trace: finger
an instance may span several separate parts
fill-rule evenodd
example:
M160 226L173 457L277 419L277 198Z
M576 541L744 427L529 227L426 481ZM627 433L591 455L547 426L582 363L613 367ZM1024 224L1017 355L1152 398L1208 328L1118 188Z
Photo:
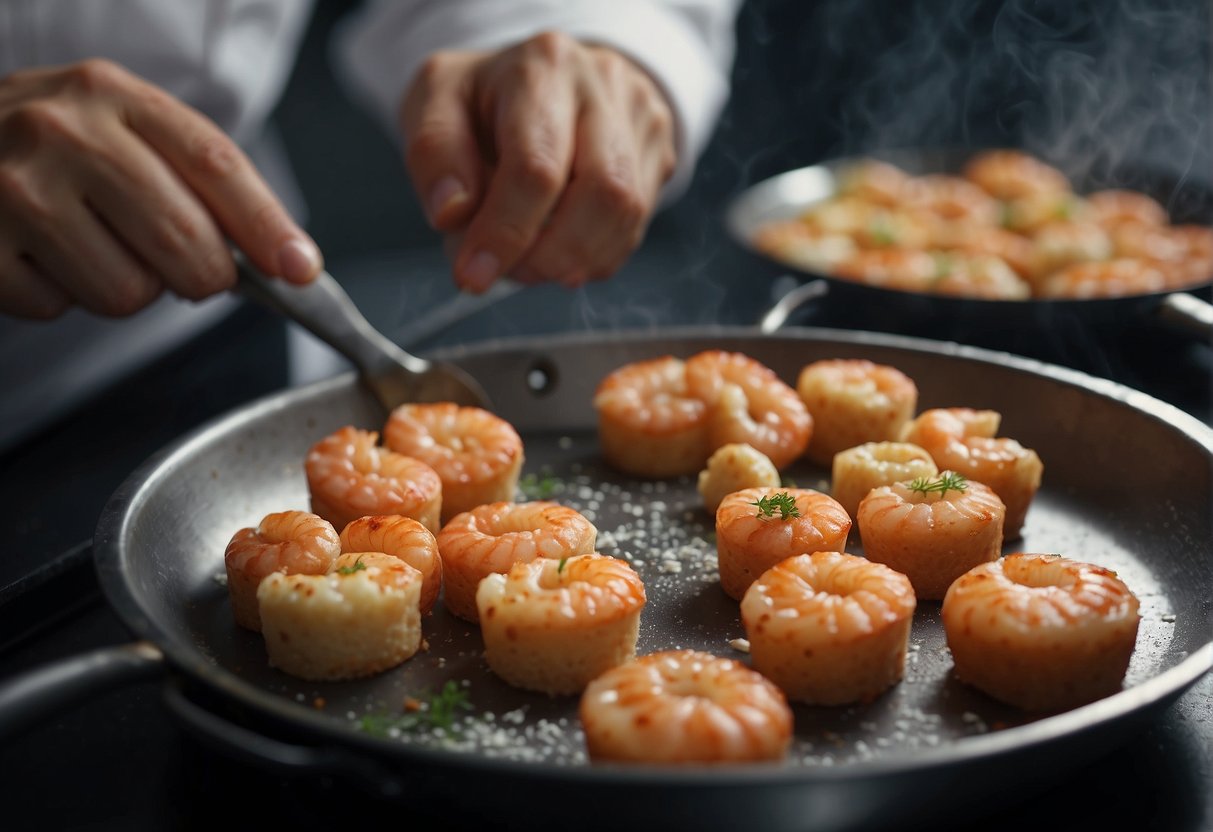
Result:
M146 84L138 94L125 97L125 116L130 127L152 146L195 193L213 216L224 233L240 247L261 270L297 283L304 283L313 279L323 266L321 254L315 243L290 217L242 151L212 121L158 89Z
M19 317L49 320L62 314L71 304L70 297L39 272L35 264L26 258L12 255L4 258L0 266L0 312Z
M575 107L571 85L554 72L522 73L519 84L497 103L493 137L497 162L484 199L469 226L454 268L456 283L472 291L484 291L499 276L508 272L532 244L567 183L573 150Z
M185 298L200 299L230 288L235 283L235 270L227 245L215 221L195 195L152 149L130 133L115 129L107 142L108 152L82 172L86 202L121 239L127 248L156 274L171 291Z
M481 156L472 117L471 86L469 78L471 62L466 56L443 53L431 57L421 69L405 100L401 113L401 125L406 147L405 155L406 167L430 223L436 230L451 231L462 227L474 214L483 177Z
M525 261L527 266L550 280L572 287L581 285L589 280L608 276L618 269L639 243L655 202L655 191L642 181L644 176L635 140L621 120L611 118L607 108L591 104L586 106L577 128L577 146L570 184L553 213L551 219Z
M111 317L130 315L151 303L162 292L163 284L140 263L89 208L79 201L67 200L60 204L54 224L29 226L22 244L37 264L42 274L73 300L92 312Z

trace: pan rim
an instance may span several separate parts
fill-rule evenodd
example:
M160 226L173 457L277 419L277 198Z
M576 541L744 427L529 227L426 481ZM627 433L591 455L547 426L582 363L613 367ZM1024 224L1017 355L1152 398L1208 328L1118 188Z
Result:
M1213 667L1213 636L1176 665L1132 687L1095 702L1022 725L895 757L858 761L839 768L801 767L784 763L687 769L667 766L565 765L539 762L519 765L516 761L383 740L348 728L250 683L233 672L212 663L196 648L153 620L126 576L125 539L138 510L159 481L194 450L236 423L289 408L297 402L356 384L355 373L347 373L309 385L268 394L203 424L151 456L122 482L100 514L94 545L98 580L109 604L133 633L159 647L172 667L235 702L277 721L313 732L317 738L364 751L373 756L435 767L472 768L492 773L633 785L710 786L800 783L834 783L854 779L871 779L937 770L1060 742L1084 730L1128 719L1148 707L1178 696ZM604 333L583 332L544 336L518 336L473 342L435 352L428 357L450 361L491 352L559 349L562 345L639 343L659 337L666 342L735 337L796 341L824 341L883 347L988 363L1074 386L1110 399L1162 421L1199 445L1213 459L1213 429L1179 408L1121 384L1067 368L1003 352L951 342L873 332L802 327L765 335L750 327L703 326Z
M1101 306L1136 303L1153 304L1177 293L1203 291L1213 286L1213 275L1197 284L1158 291L1109 297L1085 298L1030 298L1019 300L943 295L873 285L803 268L779 259L759 249L747 231L747 225L740 217L752 202L761 202L766 192L779 190L782 184L804 177L825 174L833 176L840 170L865 159L881 160L896 157L920 159L930 154L959 158L969 157L985 150L1002 149L994 147L939 146L935 147L899 147L877 148L865 153L825 158L813 164L780 172L746 186L728 199L724 212L724 224L733 242L751 256L805 280L825 280L835 286L871 291L888 299L907 298L925 298L944 306L994 310L1009 308L1025 308L1031 304L1046 304L1051 308L1064 311L1087 308L1094 304ZM1177 183L1213 194L1213 183L1188 175L1177 178Z

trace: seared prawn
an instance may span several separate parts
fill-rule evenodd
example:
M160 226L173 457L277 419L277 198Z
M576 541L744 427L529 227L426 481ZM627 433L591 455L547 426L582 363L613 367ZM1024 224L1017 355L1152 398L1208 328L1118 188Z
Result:
M475 595L480 581L492 573L505 573L516 563L530 562L538 558L560 559L594 552L597 535L595 526L576 510L550 502L512 503L501 502L483 505L452 518L436 536L443 567L444 583L444 605L452 614L471 622L479 621Z
M838 180L838 192L843 195L856 197L869 202L888 207L896 206L904 199L906 187L911 178L909 174L892 164L874 159L864 159L840 172Z
M1065 174L1026 152L1006 149L997 149L982 152L972 157L965 165L963 175L968 179L999 200L1007 201L1038 193L1070 191L1070 184Z
M1018 553L976 567L953 582L942 603L942 619L957 678L1000 700L1024 709L1051 711L1074 707L1119 691L1135 645L1140 616L1138 599L1112 570L1055 555Z
M773 222L760 229L753 238L754 245L761 251L790 264L809 271L830 274L838 264L852 256L857 249L856 243L851 237L841 233L826 231L810 226L798 219Z
M1090 209L1090 220L1110 229L1122 224L1140 224L1156 226L1166 225L1170 220L1165 208L1156 200L1146 194L1136 191L1117 189L1111 189L1090 194L1086 199Z
M399 559L379 552L350 552L342 554L327 575L287 575L275 572L260 583L257 595L270 664L292 675L308 680L340 680L370 676L395 666L417 653L421 640L419 598L423 581L419 572Z
M1020 537L1028 509L1039 487L1044 467L1037 453L1010 438L996 438L1002 416L997 411L966 408L939 408L924 411L906 426L901 440L918 445L928 451L940 469L956 472L967 480L982 483L994 491L1005 505L1004 540L1014 540Z
M908 208L925 210L946 221L962 221L970 224L991 226L999 224L1001 210L998 201L973 183L959 177L941 174L928 174L912 178L905 188L904 204Z
M1075 263L1052 274L1041 283L1040 296L1048 298L1105 298L1162 292L1168 288L1168 281L1163 271L1149 262L1130 258L1119 258L1105 261Z
M797 392L813 419L814 428L807 453L811 460L829 466L837 452L871 441L895 440L917 408L918 391L914 382L897 368L863 359L826 359L813 362L803 367L797 379Z
M902 678L912 619L916 604L915 594L907 577L888 567L863 558L836 552L813 552L786 559L767 570L750 586L741 602L741 616L748 639L753 667L778 685L790 700L821 705L834 705L871 700Z
M522 440L512 425L487 410L443 402L401 405L391 412L384 429L385 444L395 452L420 460L434 469L442 483L441 521L445 522L456 514L486 503L513 500L524 456Z
M608 463L619 470L641 477L662 478L694 473L702 468L711 451L708 432L707 405L688 390L685 363L671 355L659 358L631 363L612 371L598 386L592 403L598 415L598 433L602 454Z
M598 761L653 763L727 763L783 759L790 744L794 717L781 691L761 674L736 661L693 650L676 650L647 655L609 670L588 685L580 701L579 714L591 760Z
M770 567L791 556L816 551L843 551L853 522L840 504L828 495L809 489L781 489L768 487L747 489L725 496L716 513L717 552L721 585L729 597L740 600L752 582Z
M419 571L423 582L419 602L422 615L429 615L436 601L442 585L442 565L434 535L417 520L397 515L362 517L351 522L339 533L342 552L378 552L397 557Z
M646 600L643 582L625 561L597 554L584 554L561 559L543 558L513 565L506 574L494 573L482 579L475 595L488 666L501 678L513 686L554 695L578 693L600 673L634 658L640 615Z
M229 594L236 623L250 630L261 631L257 600L258 585L271 573L278 572L289 575L318 575L327 573L341 552L339 536L331 524L317 515L300 511L287 511L267 514L256 527L243 528L235 533L228 544L224 556Z
M438 529L442 497L442 483L437 473L424 462L378 446L378 433L347 426L320 440L307 453L305 468L313 511L341 529L361 516L396 514L416 519L432 532Z
M782 469L801 455L809 441L813 427L812 419L796 392L779 378L773 370L744 354L709 349L695 355L686 361L687 392L707 404L708 443L713 449L732 443L748 444L768 457L777 468Z
M998 558L1001 554L1006 509L1001 499L987 486L945 471L938 475L874 488L859 504L856 520L865 555L869 560L884 564L908 577L919 600L941 600L954 580L974 566Z

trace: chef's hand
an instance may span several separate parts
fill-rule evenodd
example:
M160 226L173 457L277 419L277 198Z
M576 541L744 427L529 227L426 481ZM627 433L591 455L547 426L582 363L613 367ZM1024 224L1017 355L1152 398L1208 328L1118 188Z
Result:
M674 122L668 102L651 77L629 59L609 48L584 44L562 33L544 33L500 52L439 51L429 58L403 99L401 111L407 167L433 227L458 237L453 262L455 282L463 289L480 293L505 274L524 282L556 281L571 287L614 273L640 242L663 185L675 167Z
M111 63L93 60L67 66L21 71L0 80L0 312L31 318L52 318L74 303L109 317L127 315L143 308L165 289L195 300L232 287L236 272L225 236L245 251L261 270L299 283L313 279L323 264L317 246L291 219L241 151L216 125L172 96Z

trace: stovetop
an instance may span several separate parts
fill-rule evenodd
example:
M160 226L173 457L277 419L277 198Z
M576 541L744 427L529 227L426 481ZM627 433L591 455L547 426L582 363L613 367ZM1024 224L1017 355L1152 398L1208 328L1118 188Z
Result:
M207 333L86 404L84 408L0 459L0 515L10 533L0 564L0 679L94 647L126 643L131 636L103 601L93 578L87 543L101 508L122 479L151 453L212 417L288 384L285 325L260 309L245 307ZM279 829L402 819L400 806L384 806L329 778L280 774L212 749L184 731L162 703L162 682L149 682L105 693L0 747L0 796L6 798L5 829L111 828L130 830L269 824ZM958 818L953 828L1018 829L1025 827L1213 829L1213 673L1122 746L1007 805L991 806L987 816ZM710 267L688 268L682 255L649 244L616 279L573 294L554 287L527 290L454 325L422 346L579 329L602 330L693 323L753 324L770 301L768 287L744 258L718 257ZM1213 354L1211 347L1149 321L1133 321L1114 332L1054 333L1046 345L1027 333L1009 334L1007 348L1120 381L1175 404L1209 424ZM413 327L454 297L440 254L427 250L332 266L376 326L406 342ZM826 305L799 316L793 323L821 326L848 324L856 313ZM452 829L440 810L418 801L410 812L410 829Z

